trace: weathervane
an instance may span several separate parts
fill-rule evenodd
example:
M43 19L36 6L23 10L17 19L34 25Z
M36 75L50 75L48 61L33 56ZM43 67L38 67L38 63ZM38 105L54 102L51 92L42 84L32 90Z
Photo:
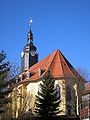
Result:
M31 29L32 18L30 18L29 25L30 27L30 31Z

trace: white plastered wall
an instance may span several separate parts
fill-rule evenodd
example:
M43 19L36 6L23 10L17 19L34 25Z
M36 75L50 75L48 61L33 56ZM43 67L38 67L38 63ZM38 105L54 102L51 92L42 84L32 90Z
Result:
M27 93L29 96L30 94L32 98L31 105L30 103L31 108L34 108L35 104L35 94L36 96L39 88L39 86L42 81L37 81L39 82L32 82L27 85ZM55 80L55 85L58 84L60 85L61 89L61 99L60 106L60 110L61 110L63 111L59 113L62 115L65 115L66 113L66 107L65 106L66 102L65 99L66 101L65 94L65 86L63 78L62 80Z

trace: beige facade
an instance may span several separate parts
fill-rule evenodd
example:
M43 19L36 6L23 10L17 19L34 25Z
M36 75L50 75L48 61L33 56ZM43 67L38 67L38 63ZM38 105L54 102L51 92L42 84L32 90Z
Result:
M32 102L31 100L32 103L30 107L33 109L35 108L35 95L37 95L38 91L40 88L39 87L41 86L39 86L42 81L37 81L39 82L32 82L27 85L27 95L32 95L33 97ZM61 89L60 88L61 92L60 95L61 93L61 101L60 106L60 110L61 110L63 111L59 114L64 115L65 115L66 111L64 110L66 110L65 103L65 93L64 95L65 91L65 88L64 90L65 85L63 85L63 81L65 80L55 80L55 85L58 84L59 85Z
M19 114L23 112L25 112L31 109L33 113L35 109L35 104L36 96L38 92L40 89L40 83L43 81L39 80L37 81L28 83L27 85L21 84L23 85L19 85L19 86L14 88L13 91L12 95L13 99L12 108L13 113L12 113L14 117L18 117ZM58 84L60 86L60 90L61 100L60 105L59 107L61 111L62 109L62 112L60 112L60 115L66 115L67 113L67 108L66 93L66 87L69 83L69 86L71 83L71 85L75 90L75 94L77 97L75 98L77 98L76 102L77 106L76 109L77 107L77 115L78 113L78 96L77 92L78 92L77 88L77 84L76 84L74 80L74 82L70 82L67 80L62 79L58 79L56 80L55 81L55 87ZM71 113L74 114L74 112ZM66 82L67 81L69 82Z

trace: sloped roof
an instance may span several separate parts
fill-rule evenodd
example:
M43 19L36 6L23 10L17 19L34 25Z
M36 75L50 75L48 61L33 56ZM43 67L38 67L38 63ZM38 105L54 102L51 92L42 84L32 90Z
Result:
M85 88L83 92L83 95L90 94L90 83L88 83L88 84Z
M76 78L81 78L81 77L78 73L69 62L59 50L58 49L51 54L40 61L31 67L29 68L29 72L34 74L33 75L33 77L32 75L29 79L25 78L22 82L22 83L24 82L31 81L35 81L43 77L47 72L49 70L51 74L55 79L62 78L73 78L78 79ZM38 70L40 69L44 71L42 75L39 77L39 74Z
M90 91L90 83L89 83L86 88L86 91Z

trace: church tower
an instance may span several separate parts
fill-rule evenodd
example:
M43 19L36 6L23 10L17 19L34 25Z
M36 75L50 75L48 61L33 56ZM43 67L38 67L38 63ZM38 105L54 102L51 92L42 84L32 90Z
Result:
M21 54L21 70L22 72L29 69L29 68L38 62L38 53L35 51L37 50L33 43L33 35L31 31L31 27L32 19L30 19L30 26L29 31L27 35L27 43L23 50Z

